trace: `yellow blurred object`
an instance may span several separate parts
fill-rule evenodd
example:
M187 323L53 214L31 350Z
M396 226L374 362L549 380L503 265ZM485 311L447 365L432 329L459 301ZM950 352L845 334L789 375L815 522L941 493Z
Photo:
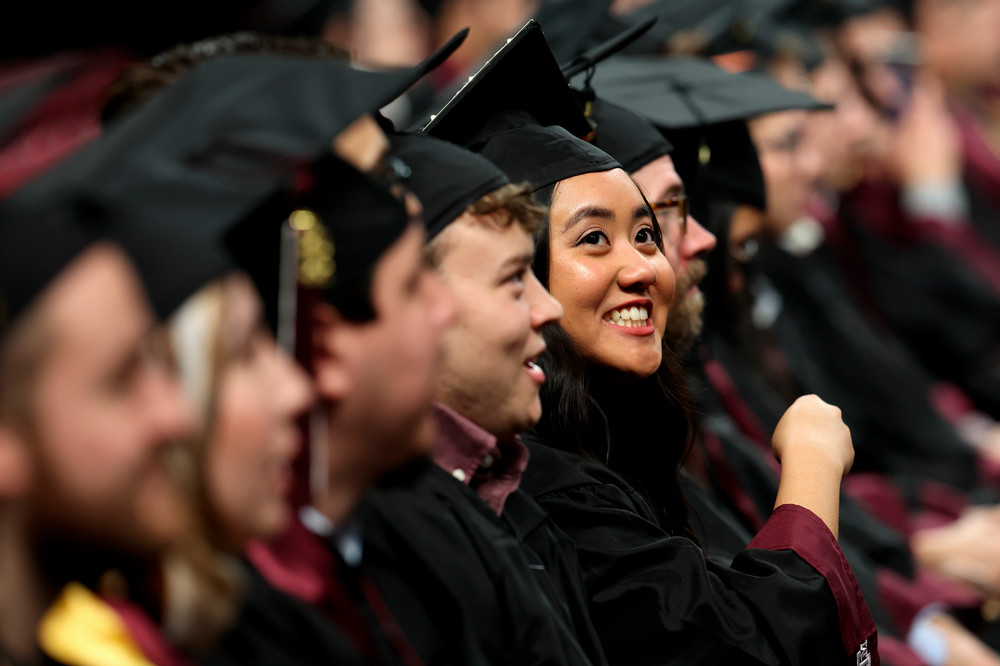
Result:
M39 623L38 636L41 648L48 656L70 666L153 666L133 641L124 623L114 609L78 582L67 585Z

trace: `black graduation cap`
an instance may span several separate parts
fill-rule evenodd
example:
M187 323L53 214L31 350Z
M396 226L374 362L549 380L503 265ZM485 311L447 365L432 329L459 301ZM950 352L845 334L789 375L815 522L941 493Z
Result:
M701 126L734 120L751 118L768 113L794 109L817 110L833 108L808 95L783 88L767 75L750 72L733 74L703 59L680 56L621 56L605 61L592 77L592 85L600 97L627 107L645 117L662 130Z
M568 178L583 174L610 170L622 167L615 159L597 147L570 134L564 127L556 125L541 126L526 112L506 112L491 119L478 135L469 142L468 147L491 161L506 173L511 182L527 181L535 192Z
M457 145L425 135L400 134L390 137L392 155L402 160L413 172L405 184L421 201L423 208L423 219L427 229L429 239L434 237L462 214L469 205L509 182L507 176L495 165L485 158Z
M457 94L421 131L465 146L496 164L512 182L528 181L535 192L568 177L620 167L616 161L601 150L579 138L590 133L591 127L555 61L536 22L528 22Z
M566 82L537 22L532 19L498 51L420 131L465 146L489 119L505 110L526 112L541 125L560 125L573 135L582 137L590 133L590 128Z
M0 341L3 334L45 289L54 278L79 254L98 238L85 224L81 224L75 211L68 209L50 209L28 217L9 210L9 206L0 203Z
M767 207L765 178L759 160L759 156L745 122L722 123L712 128L707 134L703 144L710 152L699 151L705 160L703 174L707 187L712 193L723 196L738 203L744 203L765 211Z
M382 255L404 232L410 219L404 203L387 189L386 185L359 171L333 153L328 153L301 171L297 182L267 198L253 211L224 233L223 244L239 266L253 275L265 277L272 290L278 286L281 263L278 249L281 231L279 223L287 218L291 229L299 235L296 276L299 285L321 290L326 300L337 307L343 316L358 320L371 318L370 283L375 265Z
M47 286L73 259L97 239L92 230L80 222L78 211L65 208L40 210L28 215L18 211L6 200L0 203L0 337ZM9 89L0 102L0 144L14 135L26 112L43 97L75 74L76 66L68 67L57 67Z
M302 166L331 151L333 138L356 118L387 104L450 54L464 38L464 31L417 67L389 73L357 70L340 63L269 55L224 56L199 65L137 111L114 124L101 138L13 197L21 210L43 209L54 201L90 208L103 223L102 232L121 242L133 257L145 281L153 305L161 316L166 316L190 294L226 268L217 251L221 236L228 228L265 203ZM254 276L273 317L277 274ZM275 234L282 219L274 219Z
M590 117L595 126L592 143L618 161L627 172L631 173L662 156L671 153L673 146L655 126L644 118L624 108L597 97L591 103L591 112Z

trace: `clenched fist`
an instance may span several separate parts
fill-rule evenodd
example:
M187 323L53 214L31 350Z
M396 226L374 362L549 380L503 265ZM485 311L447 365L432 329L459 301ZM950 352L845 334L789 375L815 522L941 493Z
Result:
M788 408L776 427L772 439L772 448L778 460L787 463L793 457L802 463L809 462L838 469L843 476L850 470L854 459L854 452L850 430L843 421L841 409L825 402L816 395L807 395L799 398Z

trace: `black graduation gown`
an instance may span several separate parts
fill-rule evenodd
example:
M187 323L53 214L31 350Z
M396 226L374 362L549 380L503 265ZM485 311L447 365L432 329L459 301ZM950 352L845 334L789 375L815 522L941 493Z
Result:
M844 200L840 215L851 251L863 270L863 279L881 315L893 330L914 352L925 366L937 376L957 384L973 399L978 408L1000 420L1000 298L995 289L956 257L932 241L918 238L888 238L871 230L864 220L873 213L867 204L869 192L862 188Z
M899 341L875 327L855 305L827 247L822 245L806 257L796 257L771 244L762 251L758 265L767 278L757 277L751 283L759 298L770 289L780 295L780 310L767 332L784 353L789 372L804 393L815 393L843 410L844 421L851 429L856 454L854 470L879 472L896 478L933 479L963 490L974 486L978 479L977 455L929 402L934 381ZM741 392L769 428L774 426L787 405L775 400L761 412L761 396L773 391L750 369L717 337L712 348L737 383Z
M543 591L554 589L555 595L547 591L553 604L557 604L564 608L574 635L595 665L607 663L598 636L589 616L588 602L583 575L573 542L526 492L518 488L507 499L500 518L517 540L532 572L543 580L538 584Z
M423 474L406 483L379 489L368 497L360 514L364 525L364 556L359 568L374 579L402 629L425 664L579 664L604 663L599 650L592 660L575 635L574 621L539 557L527 557L525 549L476 494L436 466L429 465ZM533 528L521 536L531 540Z
M524 438L532 455L522 485L575 542L587 585L592 617L610 664L878 664L875 626L834 537L818 518L801 507L781 506L746 550L739 552L728 567L710 561L695 543L664 530L648 504L623 480L603 466L549 446L534 436ZM823 574L805 559L821 567Z
M196 662L204 666L306 666L310 664L334 666L360 666L364 662L345 637L319 612L305 603L272 587L252 567L246 566L247 582L242 607L236 624L209 653L198 658Z

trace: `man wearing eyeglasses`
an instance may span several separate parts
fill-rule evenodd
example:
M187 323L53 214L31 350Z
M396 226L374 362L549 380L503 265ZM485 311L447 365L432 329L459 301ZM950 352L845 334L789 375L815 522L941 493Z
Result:
M632 177L646 195L659 223L664 242L664 251L677 276L677 283L668 321L668 328L679 351L688 348L701 332L704 297L698 286L706 275L707 267L703 257L716 246L716 237L691 216L684 185L669 154L663 154L630 173Z

